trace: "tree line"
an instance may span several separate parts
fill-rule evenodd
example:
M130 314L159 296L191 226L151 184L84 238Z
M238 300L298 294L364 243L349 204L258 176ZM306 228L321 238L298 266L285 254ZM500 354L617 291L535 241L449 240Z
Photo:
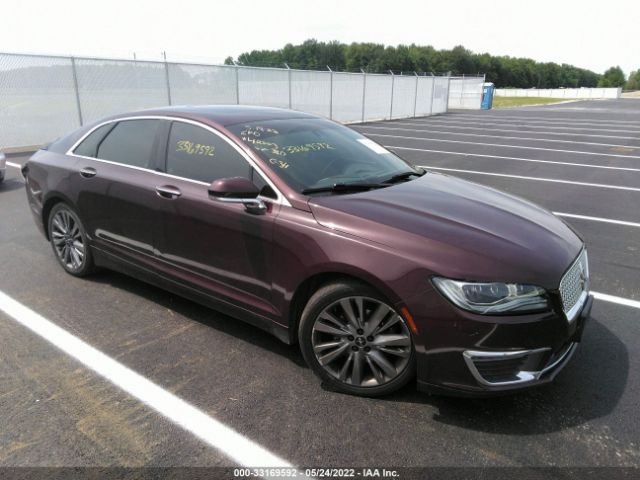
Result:
M625 86L625 77L619 67L612 67L603 75L571 65L551 62L538 62L531 59L475 53L459 45L450 50L438 50L431 46L406 45L390 46L374 43L356 43L346 44L335 41L325 42L309 39L299 45L288 44L278 50L255 50L241 54L235 59L228 57L224 63L250 66L283 67L286 63L290 68L309 69L331 69L339 71L365 71L369 73L383 73L391 71L395 73L443 73L450 72L454 75L486 74L486 79L498 87L529 88L588 87L605 86ZM640 76L634 71L635 78L640 82Z

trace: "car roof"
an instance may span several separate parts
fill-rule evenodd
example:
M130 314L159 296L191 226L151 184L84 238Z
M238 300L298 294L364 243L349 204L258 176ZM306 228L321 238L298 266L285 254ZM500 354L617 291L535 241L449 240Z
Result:
M111 122L137 116L161 116L174 117L199 121L207 120L220 126L225 127L244 122L256 122L277 119L316 119L321 117L298 111L279 108L242 105L186 105L163 107L117 114L93 122L83 126L67 135L55 140L45 148L55 153L64 153L77 141L89 131L104 122Z
M175 106L159 108L135 112L136 115L160 115L177 116L185 118L199 119L204 118L223 126L227 126L240 123L279 119L288 119L319 118L315 116L307 113L291 110L279 108L242 105L186 105L184 106ZM131 117L131 113L126 115Z

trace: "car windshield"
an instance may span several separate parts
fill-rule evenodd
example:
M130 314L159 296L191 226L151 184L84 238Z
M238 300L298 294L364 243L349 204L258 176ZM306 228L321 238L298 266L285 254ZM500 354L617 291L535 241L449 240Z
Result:
M399 157L366 137L350 129L323 119L298 119L267 120L229 125L228 129L240 138L277 172L287 184L299 192L315 190L336 185L344 186L354 184L374 184L387 181L394 176L417 171Z

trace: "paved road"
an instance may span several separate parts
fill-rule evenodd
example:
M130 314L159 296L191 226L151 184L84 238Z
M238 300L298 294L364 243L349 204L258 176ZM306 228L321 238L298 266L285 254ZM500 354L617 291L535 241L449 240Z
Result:
M513 396L483 400L454 399L418 394L411 385L387 399L361 399L323 390L296 350L254 328L153 287L115 273L103 272L85 281L64 274L31 219L18 169L9 167L7 180L0 188L0 241L3 247L0 290L101 351L297 466L640 466L639 418L640 309L597 300L581 348L553 385ZM468 172L440 170L529 198L557 212L640 223L640 101L584 101L554 106L484 112L456 112L438 117L374 123L355 127L416 164ZM94 465L161 466L233 465L233 461L100 377L9 318L0 313L0 466ZM595 291L640 301L640 227L585 219L565 218L587 238Z

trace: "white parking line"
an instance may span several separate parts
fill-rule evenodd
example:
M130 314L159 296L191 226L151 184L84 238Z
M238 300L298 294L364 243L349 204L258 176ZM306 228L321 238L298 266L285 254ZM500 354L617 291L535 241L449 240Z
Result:
M384 134L368 133L367 135L375 137L382 137L402 139L437 142L462 144L506 148L513 148L534 150L556 152L577 154L586 155L590 155L625 158L640 159L640 155L629 155L608 153L604 153L559 149L555 149L540 147L513 145L487 143L481 142L476 142L457 140L451 140L426 137L417 137L393 135Z
M22 168L22 165L12 162L6 162L6 165L12 167L20 169Z
M533 123L553 123L564 124L571 123L577 125L610 126L635 126L640 127L640 122L635 121L619 120L589 119L582 119L566 117L538 117L518 116L496 115L483 115L461 114L456 114L450 115L450 118L455 118L473 120L494 120L521 121Z
M544 142L565 143L597 146L614 147L636 149L640 149L640 146L636 145L629 145L602 143L588 142L568 140L526 137L521 137L500 135L480 134L466 133L445 131L429 129L421 129L403 128L379 126L363 126L359 129L377 129L402 131L423 132L439 134L464 136L497 138L514 140L535 141Z
M35 333L130 395L136 398L181 427L243 466L252 467L292 467L289 463L217 420L106 355L9 296L0 291L0 309L18 323Z
M640 188L621 186L593 183L572 181L538 177L534 177L486 172L470 170L448 168L423 165L418 165L421 167L433 170L438 170L465 173L512 178L515 178L534 181L539 181L555 183L569 184L583 186L632 191L640 191Z
M476 122L475 124L484 127L495 127L500 128L503 126L512 127L521 125L524 128L532 128L547 129L552 128L555 130L569 130L592 131L599 132L622 133L629 133L636 134L640 133L640 129L636 130L624 129L607 129L596 127L576 127L549 125L543 125L523 124L516 122ZM425 125L437 123L441 124L442 126L459 125L469 126L472 122L460 120L444 120L439 117L427 117L424 122L419 122ZM395 121L392 123L400 123L405 121Z
M625 298L611 295L599 292L595 292L591 291L595 299L618 304L629 307L633 308L640 309L640 301Z
M492 158L527 162L552 164L590 168L617 170L640 172L640 168L622 167L618 167L588 164L568 162L545 160L531 159L518 157L500 156L485 154L477 154L462 152L445 151L441 150L415 148L389 145L384 145L384 147L393 149L402 150L420 151L424 152L445 154L458 155L468 157Z
M558 136L584 137L607 138L626 140L638 140L638 136L624 136L610 135L594 134L572 133L549 131L523 130L496 128L498 129L492 129L481 126L460 126L437 122L432 122L434 123L436 127L441 128L446 126L448 129L459 130L478 130L485 131L506 132L526 134L534 134ZM431 122L424 122L420 123L410 122L395 122L388 124L390 125L424 126L428 127L433 123ZM430 131L430 127L426 129L421 129L421 131ZM367 127L365 124L361 127ZM505 137L508 138L516 138L514 137ZM640 136L640 129L638 132Z
M592 118L559 117L550 116L546 117L537 117L525 115L502 115L498 114L478 115L471 113L455 113L450 117L477 119L483 120L501 118L499 119L512 120L539 121L544 122L555 121L567 123L567 122L586 123L604 123L629 125L636 125L640 126L640 122L636 121L622 120L611 120Z
M575 214L560 212L551 212L558 216L576 219L608 223L626 226L636 227L640 228L640 223L611 219L599 217L595 217Z
M631 128L635 129L640 128L640 124L625 121L617 122L583 121L574 120L534 119L523 118L523 117L510 118L499 116L492 116L468 117L455 114L440 117L440 119L471 123L473 122L482 123L505 123L520 124L543 125L567 125L579 127L621 128Z

